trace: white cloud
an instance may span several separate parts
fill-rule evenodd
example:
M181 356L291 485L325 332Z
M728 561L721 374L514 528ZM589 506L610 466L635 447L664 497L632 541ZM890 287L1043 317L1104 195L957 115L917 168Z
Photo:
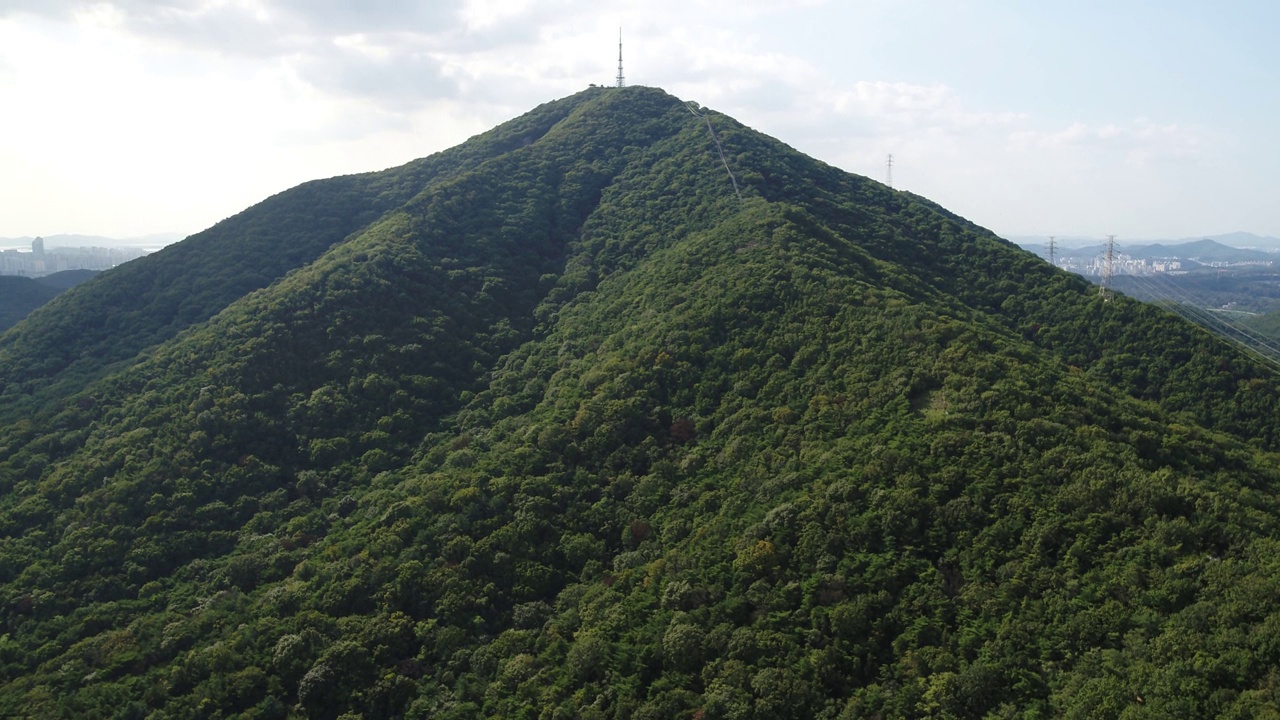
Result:
M1120 201L1153 206L1203 186L1198 174L1181 171L1214 166L1228 144L1223 134L1172 115L1126 120L1095 113L1087 123L1041 113L1030 100L975 93L970 84L949 84L928 71L899 72L893 63L863 54L861 65L838 66L844 51L815 52L785 33L827 31L814 23L847 23L851 43L874 43L885 25L904 13L912 29L931 17L922 3L870 2L853 5L805 0L659 0L602 4L578 0L448 0L437 2L318 0L6 0L0 10L0 97L19 112L0 114L0 188L27 207L45 207L37 191L61 184L65 209L4 233L111 232L106 220L123 206L142 208L120 223L143 230L195 229L304 179L394 165L450 145L550 99L614 79L618 26L623 26L628 82L656 86L728 114L831 164L882 179L886 154L895 154L895 185L918 192L988 225L1026 228L1042 221L1063 229L1086 209L1124 214ZM940 49L934 63L963 62L953 49ZM80 225L56 224L72 214ZM895 37L911 37L903 24Z
M1 90L14 111L0 114L0 154L6 169L0 176L7 207L21 207L30 216L20 234L73 231L136 235L171 228L194 232L269 195L305 180L353 171L385 168L451 145L484 128L488 121L445 101L404 112L389 112L341 93L330 94L284 63L226 62L199 55L174 54L98 24L79 25L71 35L42 32L0 21L0 56L12 69ZM146 208L122 216L121 207ZM179 70L165 71L172 62L182 64Z
M1017 154L1038 151L1067 151L1119 158L1132 165L1139 167L1166 162L1196 162L1202 160L1209 144L1203 131L1174 124L1163 124L1140 118L1126 124L1108 123L1097 125L1075 122L1063 129L1054 131L1020 130L1009 136L1009 149Z

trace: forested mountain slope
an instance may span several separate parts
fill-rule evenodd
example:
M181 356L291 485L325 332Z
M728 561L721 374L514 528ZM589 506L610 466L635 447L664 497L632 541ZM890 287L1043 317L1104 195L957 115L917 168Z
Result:
M534 142L576 104L571 99L547 104L451 150L386 171L309 182L279 194L180 242L108 272L108 281L86 283L39 312L21 328L0 337L0 408L29 407L21 401L56 380L60 386L54 396L78 389L116 361L129 360L143 350L213 316L234 301L319 258L327 249L361 230L423 190L489 158Z
M780 718L905 716L1250 717L1277 710L1280 613L1277 378L1198 329L1123 296L1105 303L1092 287L922 199L824 165L712 112L723 161L703 119L661 90L596 88L542 107L448 152L385 173L324 181L287 192L160 254L138 275L113 271L62 297L0 339L5 398L36 392L0 430L1 714L86 717L279 717ZM186 311L174 301L215 255L256 253L255 274L207 284Z

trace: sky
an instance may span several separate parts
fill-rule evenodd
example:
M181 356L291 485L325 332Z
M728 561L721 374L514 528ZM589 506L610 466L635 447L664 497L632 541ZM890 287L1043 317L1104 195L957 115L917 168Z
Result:
M891 153L893 186L920 194L1003 236L1117 236L1121 239L1178 238L1241 231L1280 237L1280 42L1280 4L1270 0L1128 0L1053 2L1034 0L650 0L642 2L551 0L0 0L0 238L75 233L123 238L159 233L193 234L277 192L311 179L392 167L449 147L540 104L597 84L614 84L620 27L627 84L654 86L719 111L832 165L884 182Z

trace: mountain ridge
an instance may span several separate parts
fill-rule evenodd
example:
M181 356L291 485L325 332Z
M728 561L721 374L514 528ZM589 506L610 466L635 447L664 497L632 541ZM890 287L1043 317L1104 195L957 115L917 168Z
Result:
M62 372L81 361L60 357L54 347L78 347L76 354L89 363L122 360L216 313L234 300L317 258L322 252L421 188L448 176L451 170L467 160L466 153L495 153L523 143L541 130L563 104L550 103L499 130L477 136L476 142L409 163L394 170L313 181L281 193L178 244L170 246L116 270L127 277L114 283L127 291L106 296L107 288L91 282L76 290L89 298L78 305L93 314L75 325L96 330L88 334L42 329L39 335L26 336L21 327L0 338L0 397L26 396L39 391L40 377ZM114 324L137 319L153 325L153 331L120 347L112 347ZM253 227L255 209L301 220L295 228ZM377 201L359 216L333 216L362 194ZM40 309L50 315L36 314L36 324L45 316L55 327L62 308L55 303ZM4 368L21 364L28 381L17 387ZM310 217L302 208L321 207L326 214ZM56 301L75 303L80 296L73 293ZM385 185L362 186L362 180ZM156 266L163 268L163 275L156 277Z

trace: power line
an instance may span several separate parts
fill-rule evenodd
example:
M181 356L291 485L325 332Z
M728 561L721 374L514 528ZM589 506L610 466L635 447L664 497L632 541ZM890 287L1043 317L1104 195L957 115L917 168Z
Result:
M1224 326L1232 331L1234 337L1243 337L1255 347L1263 348L1280 358L1280 348L1275 345L1267 338L1259 334L1240 323L1232 321L1229 317L1209 310L1209 304L1201 298L1184 289L1167 279L1160 279L1171 292L1166 296L1174 296L1181 301L1181 305L1190 309L1199 317L1205 318L1206 322L1200 324L1220 328Z
M1189 322L1197 325L1234 344L1251 357L1280 371L1280 347L1269 339L1256 333L1246 326L1208 308L1207 303L1171 280L1157 274L1149 277L1134 275L1129 277L1146 292L1156 299L1161 305Z
M720 142L717 137L711 124L709 116L704 113L700 113L693 109L691 102L685 102L684 107L696 117L702 118L706 123L709 132L715 144L725 169L731 180L737 198L741 203L742 199L735 177L730 168L726 157Z
M1269 345L1240 325L1212 312L1170 282L1130 275L1130 279L1157 300L1161 306L1184 319L1240 347L1250 356L1280 370L1280 350Z

